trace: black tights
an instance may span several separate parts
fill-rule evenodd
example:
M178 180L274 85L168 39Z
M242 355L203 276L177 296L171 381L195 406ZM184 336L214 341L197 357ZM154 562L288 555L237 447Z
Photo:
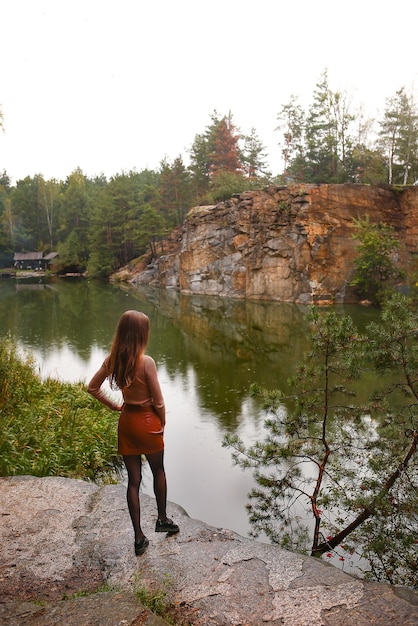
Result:
M128 455L123 457L124 463L126 467L128 475L127 498L128 507L135 535L135 541L138 542L142 540L144 534L141 528L139 491L142 475L142 462L141 455ZM165 521L167 518L166 511L167 491L166 476L164 466L164 449L163 451L145 455L150 466L153 476L153 487L157 505L158 519Z

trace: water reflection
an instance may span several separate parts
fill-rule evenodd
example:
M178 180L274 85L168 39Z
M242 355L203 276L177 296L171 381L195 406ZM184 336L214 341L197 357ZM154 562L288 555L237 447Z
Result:
M95 359L98 352L108 350L117 320L123 311L129 308L139 308L149 315L151 323L150 351L173 379L179 375L186 381L191 367L194 375L193 383L201 406L215 416L224 429L234 430L237 426L243 403L248 397L250 383L257 382L269 388L285 386L287 379L305 348L306 326L304 319L306 308L282 303L261 303L194 296L188 297L171 290L158 290L121 288L98 282L74 279L43 283L38 278L35 282L9 281L3 280L0 284L0 323L3 334L8 331L25 347L38 353L44 362L52 356L57 360L54 373L60 372L60 377L67 380L83 379L90 374L92 355Z
M304 318L306 308L280 303L261 303L195 296L183 296L174 291L158 291L142 290L141 294L150 302L154 302L156 309L171 324L166 333L162 323L154 319L153 340L157 342L156 353L165 353L165 361L168 371L176 373L192 366L195 374L195 386L201 406L217 416L220 424L229 430L234 430L237 426L243 403L247 398L251 383L257 382L269 388L285 387L288 376L295 366L299 355L306 349L306 322ZM171 345L173 328L179 331L177 350Z
M22 346L34 352L39 361L42 375L51 375L66 380L87 380L108 351L117 320L124 311L130 308L142 309L151 319L149 351L171 380L183 390L192 385L199 411L205 412L225 431L234 431L240 427L244 405L249 403L249 387L254 382L270 389L277 388L286 391L288 378L294 371L306 349L307 323L305 319L307 308L299 305L197 296L184 296L173 290L156 290L114 286L104 283L79 279L57 279L44 282L39 278L30 280L0 280L0 333L10 332ZM350 313L363 321L376 316L375 311L351 307ZM257 423L265 418L255 409L252 417Z
M249 528L245 507L248 493L253 485L252 475L232 465L230 450L222 448L221 443L225 432L236 432L248 444L263 436L264 413L249 394L250 385L255 382L265 387L286 390L287 382L307 347L306 307L282 303L242 301L200 296L184 296L173 290L140 289L80 279L57 279L44 282L38 279L29 281L0 280L0 334L10 333L22 347L33 351L43 376L54 376L66 381L88 380L101 363L109 348L117 320L126 309L141 309L150 317L151 331L148 352L156 359L167 406L166 457L170 499L182 505L190 515L215 526L223 526L246 536ZM374 310L340 307L341 312L349 312L359 323L376 318ZM149 494L152 490L150 476L146 476L144 488Z

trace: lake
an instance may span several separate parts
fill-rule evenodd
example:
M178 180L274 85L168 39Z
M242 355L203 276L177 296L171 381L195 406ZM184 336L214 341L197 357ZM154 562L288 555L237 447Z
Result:
M227 528L247 537L250 526L245 508L248 493L253 485L252 474L233 465L230 451L220 445L225 433L237 433L247 444L263 437L264 412L249 393L250 385L256 383L268 388L286 390L288 377L294 370L306 348L307 325L305 318L307 307L287 303L246 301L211 297L181 295L177 291L121 286L75 278L0 280L0 335L10 333L21 349L33 352L41 377L49 376L71 382L88 381L107 355L117 321L126 309L139 309L150 317L151 333L147 352L156 360L167 409L166 445L165 460L168 484L168 498L183 507L190 516L214 526ZM361 326L378 316L374 309L351 306L338 308L349 315ZM152 495L151 475L145 472L143 490Z

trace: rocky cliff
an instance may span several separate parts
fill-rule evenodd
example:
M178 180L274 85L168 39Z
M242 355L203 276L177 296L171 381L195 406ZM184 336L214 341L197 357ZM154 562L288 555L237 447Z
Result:
M189 211L176 251L163 255L145 271L136 274L132 282L175 288L187 293L302 303L341 303L355 300L354 294L348 286L356 253L353 218L369 216L371 223L384 223L392 226L401 245L397 258L401 266L406 267L415 253L418 230L418 187L406 187L401 189L385 186L307 184L282 187L272 186L264 190L241 193L218 205L197 207Z

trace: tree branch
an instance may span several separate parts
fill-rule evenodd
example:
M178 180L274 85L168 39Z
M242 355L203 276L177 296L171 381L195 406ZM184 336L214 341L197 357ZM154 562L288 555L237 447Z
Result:
M365 521L374 515L373 509L373 505L365 507L358 517L345 528L334 536L333 538L322 543L312 549L311 554L313 556L319 557L319 556L340 544L345 538ZM404 459L397 468L387 480L379 494L374 500L375 502L382 496L388 493L408 464L410 460L417 450L418 440L418 431L414 431L412 441L409 449Z

